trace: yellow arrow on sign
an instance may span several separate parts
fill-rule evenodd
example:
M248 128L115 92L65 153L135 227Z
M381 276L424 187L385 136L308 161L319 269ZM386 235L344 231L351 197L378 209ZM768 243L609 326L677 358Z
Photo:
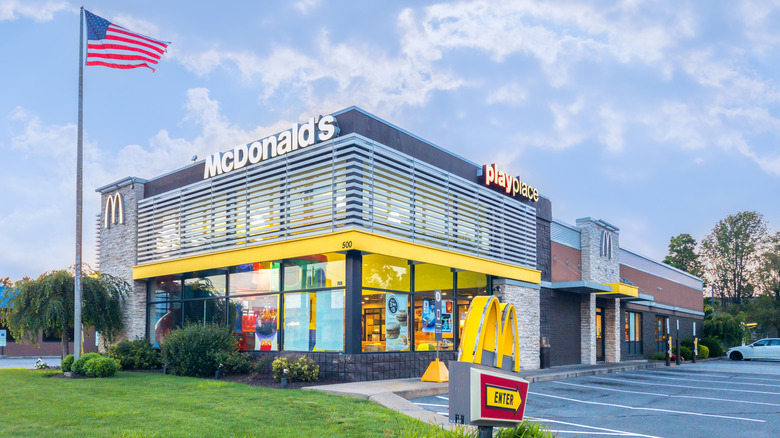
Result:
M490 385L486 385L486 405L492 408L507 409L517 412L522 404L522 400L519 389L509 389Z

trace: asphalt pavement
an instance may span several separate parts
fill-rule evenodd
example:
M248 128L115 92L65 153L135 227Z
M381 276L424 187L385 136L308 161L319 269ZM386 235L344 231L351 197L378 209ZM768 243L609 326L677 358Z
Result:
M720 360L694 364L688 363L678 366L621 371L614 373L532 383L528 394L525 418L543 424L560 437L634 436L639 437L779 437L780 429L780 362L735 362ZM409 400L420 407L447 418L448 393Z
M34 369L37 361L38 357L32 358L0 358L0 369L21 368L30 369ZM41 357L40 359L45 362L50 366L59 366L61 361L60 357Z

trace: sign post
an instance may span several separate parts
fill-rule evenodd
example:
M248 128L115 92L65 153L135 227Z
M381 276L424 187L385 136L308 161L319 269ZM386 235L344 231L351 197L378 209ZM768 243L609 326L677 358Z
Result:
M439 344L443 341L442 330L442 308L441 291L437 289L435 292L434 310L435 314L435 330L436 352L436 360L439 361Z
M7 330L4 329L0 330L0 349L3 351L0 351L0 356L4 356L4 348L6 345L7 338L6 331Z
M698 354L698 340L696 336L696 323L694 320L693 325L693 355L692 359L693 363L696 363L696 357Z
M676 352L677 350L676 359L676 365L680 365L681 361L680 341L679 338L679 320L678 318L676 325Z

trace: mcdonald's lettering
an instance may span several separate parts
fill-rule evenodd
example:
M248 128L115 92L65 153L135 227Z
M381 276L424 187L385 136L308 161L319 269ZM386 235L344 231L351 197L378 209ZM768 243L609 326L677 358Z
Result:
M113 195L109 195L106 200L106 203L104 217L104 227L109 229L111 224L123 224L124 220L122 200L121 194L117 192Z
M607 231L602 231L601 235L600 244L600 255L609 259L613 259L613 247L612 234Z
M466 321L458 354L458 361L475 363L512 371L519 372L519 343L516 310L512 304L500 304L495 296L478 296L472 300Z

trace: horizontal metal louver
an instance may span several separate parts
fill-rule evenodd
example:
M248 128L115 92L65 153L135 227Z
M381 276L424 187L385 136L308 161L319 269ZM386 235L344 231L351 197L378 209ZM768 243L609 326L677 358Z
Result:
M348 229L357 229L457 252L534 268L536 264L536 225L534 208L434 167L356 134L351 134L332 141L311 146L262 163L139 201L138 261L142 264L241 247L257 245Z

